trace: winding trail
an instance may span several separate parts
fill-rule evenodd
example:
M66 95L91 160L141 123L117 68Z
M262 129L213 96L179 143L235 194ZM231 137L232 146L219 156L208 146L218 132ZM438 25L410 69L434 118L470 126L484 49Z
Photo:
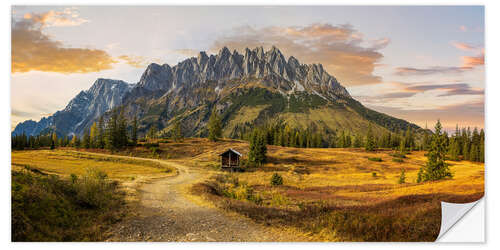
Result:
M176 161L157 160L124 156L115 156L117 157L156 161L169 166L174 167L178 170L178 175L154 180L145 183L138 188L139 201L133 215L114 225L108 233L110 237L106 241L216 241L220 242L237 241L298 241L297 237L285 232L280 232L256 223L240 215L231 214L209 205L197 202L197 198L189 194L189 188L194 184L202 181L210 176L210 171L191 168Z

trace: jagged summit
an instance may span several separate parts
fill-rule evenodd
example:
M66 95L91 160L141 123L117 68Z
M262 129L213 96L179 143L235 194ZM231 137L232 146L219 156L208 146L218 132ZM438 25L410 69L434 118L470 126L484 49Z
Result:
M295 57L291 56L286 61L285 57L277 47L273 46L270 50L264 51L263 47L257 47L253 49L246 48L243 55L236 50L232 52L226 47L221 48L216 55L208 55L203 50L195 57L189 58L172 67L167 64L161 65L153 63L148 66L137 86L152 91L170 91L182 87L193 87L198 84L209 81L223 82L229 80L245 78L265 79L269 83L285 93L290 93L296 91L305 91L335 100L339 97L350 97L349 93L335 78L326 72L321 64L301 64Z

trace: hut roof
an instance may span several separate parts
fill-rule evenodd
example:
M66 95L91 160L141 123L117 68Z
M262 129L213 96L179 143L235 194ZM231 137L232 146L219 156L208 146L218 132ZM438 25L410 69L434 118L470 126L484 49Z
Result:
M236 154L240 156L241 156L243 155L239 152L231 148L229 148L229 149L218 155L223 155L229 152L230 151L231 151Z

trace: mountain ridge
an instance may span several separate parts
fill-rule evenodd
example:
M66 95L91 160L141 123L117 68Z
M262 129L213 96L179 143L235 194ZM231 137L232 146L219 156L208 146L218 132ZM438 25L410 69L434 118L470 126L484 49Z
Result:
M13 133L32 135L54 130L60 135L80 134L101 116L107 116L111 110L118 108L123 110L127 118L138 117L142 134L153 125L167 133L174 120L182 120L185 124L183 128L189 136L204 136L206 132L204 128L210 114L214 108L223 115L225 130L225 136L234 137L243 130L270 119L278 117L293 123L317 127L328 133L340 129L344 130L363 131L369 122L374 122L380 131L387 130L393 131L410 126L418 130L417 125L368 109L352 98L345 88L319 64L301 64L293 55L286 59L279 49L274 46L266 52L261 46L253 49L246 48L242 54L224 47L216 54L207 55L203 50L195 57L188 58L173 66L166 64L160 65L155 63L149 64L135 85L119 80L97 79L89 89L81 92L62 110L37 122L28 120L17 125ZM236 121L245 116L246 109L255 112L254 120ZM325 109L324 117L303 116L315 112L319 109ZM299 116L311 122L309 124L289 118ZM348 116L354 121L349 121Z

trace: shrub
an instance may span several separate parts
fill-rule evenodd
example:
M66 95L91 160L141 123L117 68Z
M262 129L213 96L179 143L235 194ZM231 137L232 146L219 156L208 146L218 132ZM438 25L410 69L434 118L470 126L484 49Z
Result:
M376 172L372 172L372 177L377 177L377 173Z
M159 147L159 143L146 143L142 145L145 145L143 146L149 149L152 148L157 148Z
M405 169L401 169L400 177L399 178L398 183L400 184L404 184L406 180L405 173Z
M382 162L382 159L378 157L369 157L368 160L378 162Z
M68 178L60 178L55 175L43 175L26 171L20 172L12 171L12 198L11 202L12 224L12 241L101 241L108 226L117 221L122 215L123 193L118 192L115 185L106 185L107 189L101 189L99 193L87 196L86 200L93 200L88 197L95 197L104 194L111 194L109 200L104 204L108 206L99 208L95 206L91 207L81 201L82 197L92 192L82 192L81 189L90 190L85 181L89 178L105 178L105 174L96 172L80 177L73 174Z
M274 173L271 178L271 185L276 186L281 185L283 184L283 180L282 176L277 173Z
M75 183L76 197L78 203L85 207L94 208L102 208L106 206L110 203L113 198L113 190L116 185L107 179L107 174L104 172L96 168L88 168L85 174Z
M391 154L392 157L399 158L406 158L406 155L405 154L396 152L396 153Z
M393 158L392 161L394 162L401 163L404 161L400 158Z

